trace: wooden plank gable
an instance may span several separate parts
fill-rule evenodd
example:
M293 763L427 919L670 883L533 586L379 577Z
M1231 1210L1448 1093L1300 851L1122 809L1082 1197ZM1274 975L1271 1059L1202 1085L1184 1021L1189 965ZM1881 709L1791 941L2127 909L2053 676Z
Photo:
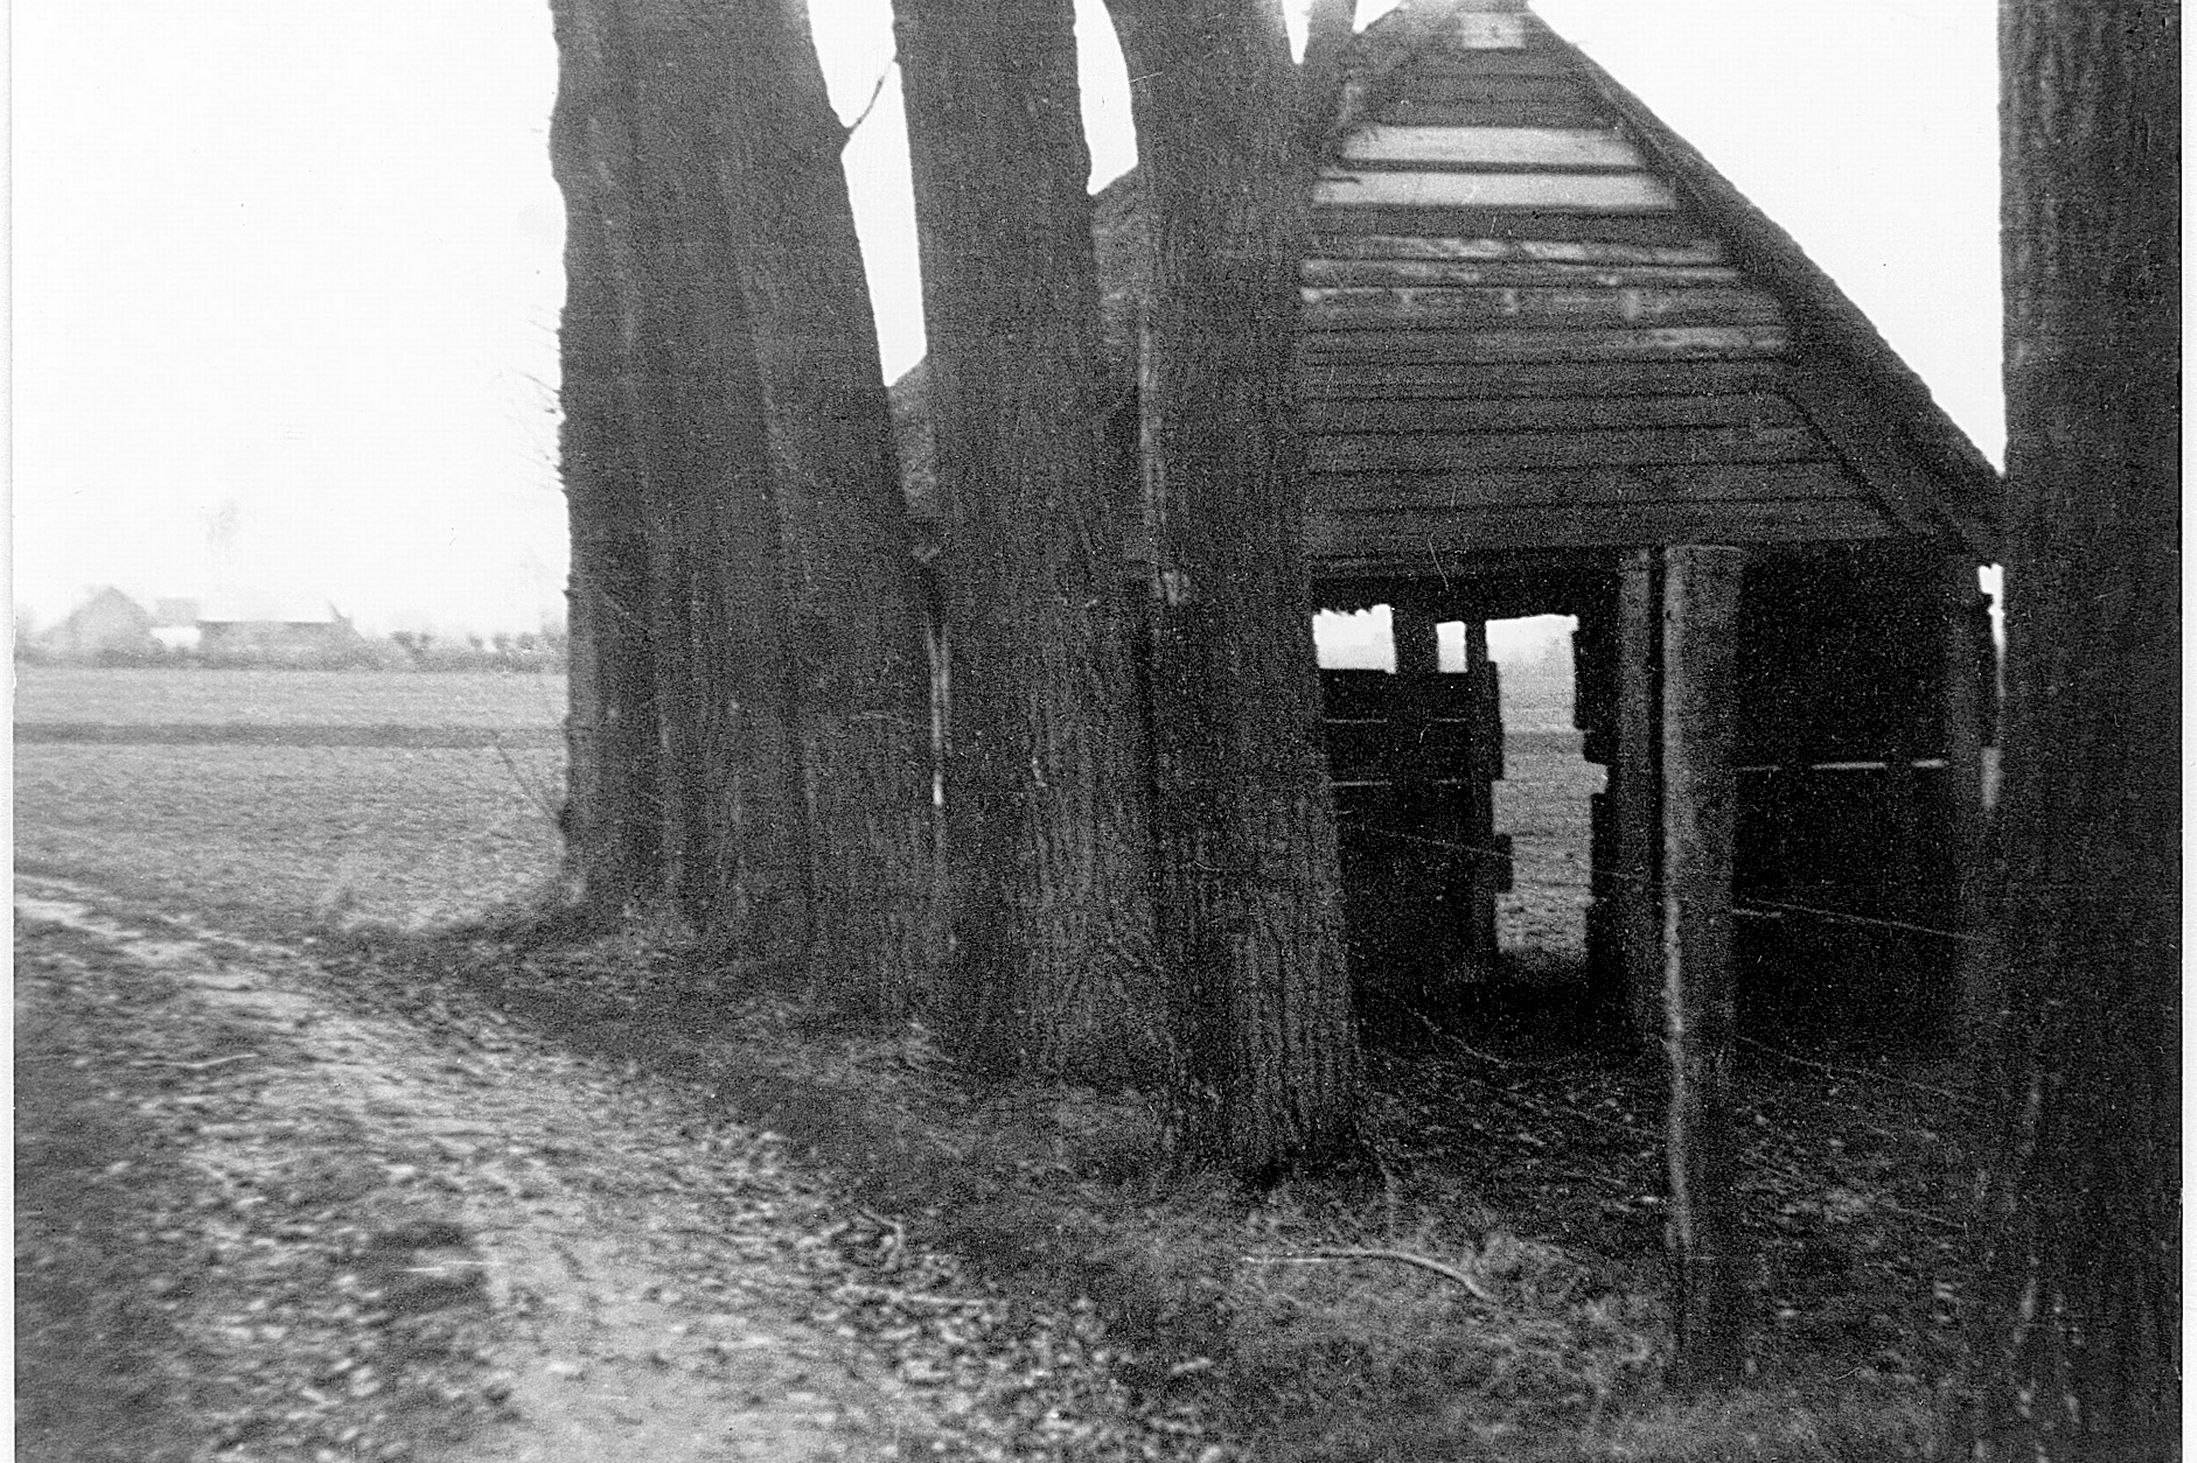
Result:
M1298 359L1313 573L1332 582L1437 573L1460 556L1710 542L1791 544L1927 536L1992 557L1997 477L1853 306L1790 241L1632 97L1515 0L1413 0L1359 35L1336 96L1338 129L1314 190L1301 272ZM1133 172L1098 194L1093 211L1125 484L1134 484L1136 325L1152 240ZM894 389L918 515L929 518L920 368Z
M1733 250L1582 58L1525 8L1484 0L1445 15L1429 5L1378 24L1361 41L1369 61L1349 98L1350 121L1313 185L1310 250L1302 263L1299 362L1315 573L1427 572L1430 554L1688 542L1797 542L1930 532L1926 485L1825 403L1822 366L1809 358L1804 320Z

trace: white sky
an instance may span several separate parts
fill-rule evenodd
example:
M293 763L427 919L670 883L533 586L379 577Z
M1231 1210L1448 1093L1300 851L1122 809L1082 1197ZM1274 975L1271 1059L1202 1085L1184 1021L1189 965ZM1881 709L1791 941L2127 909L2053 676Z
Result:
M241 587L335 603L369 627L527 628L561 607L565 522L553 463L562 209L545 151L556 64L546 0L197 0L16 0L13 10L13 600L49 622L102 582L141 595L218 595ZM2000 451L1993 4L1988 0L1541 0L1536 9L1660 112L1842 283L1988 453ZM847 154L890 376L921 355L921 324L898 88L890 83ZM814 0L820 42L841 113L858 110L892 52L887 0ZM1125 77L1096 0L1080 0L1088 123L1099 182L1131 163Z

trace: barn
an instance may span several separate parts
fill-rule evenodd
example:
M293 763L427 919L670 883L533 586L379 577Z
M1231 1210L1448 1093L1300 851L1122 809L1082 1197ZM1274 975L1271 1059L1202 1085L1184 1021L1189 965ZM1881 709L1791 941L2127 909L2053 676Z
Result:
M271 592L241 591L212 598L200 609L198 619L198 652L207 662L316 668L350 663L365 658L367 647L351 621L325 600Z
M1511 871L1491 814L1504 746L1487 623L1544 613L1576 617L1576 712L1586 757L1608 770L1593 810L1588 971L1602 1006L1648 1036L1661 1024L1667 890L1680 883L1732 943L1743 997L1760 1007L1870 1013L1913 1027L1960 1014L1983 818L1981 762L1994 708L1990 631L1976 571L1996 558L1997 475L1854 305L1790 239L1632 95L1517 0L1438 0L1394 10L1356 38L1338 94L1333 144L1313 183L1297 365L1308 474L1307 555L1318 607L1390 609L1395 670L1323 670L1327 727L1362 1005L1435 1010L1498 972L1494 904ZM1095 214L1109 341L1127 384L1144 231L1133 174L1100 194ZM917 512L926 510L919 369L896 390ZM1134 402L1124 397L1124 494L1133 493ZM1465 646L1461 668L1445 669L1435 647L1443 625Z
M67 617L34 639L35 653L62 663L119 664L148 662L158 658L163 648L153 635L153 617L139 604L114 586L104 586L87 596Z

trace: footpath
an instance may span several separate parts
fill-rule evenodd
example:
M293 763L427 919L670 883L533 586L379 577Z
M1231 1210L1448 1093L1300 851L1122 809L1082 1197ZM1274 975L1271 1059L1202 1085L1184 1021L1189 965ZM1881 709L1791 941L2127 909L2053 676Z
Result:
M1219 1456L1180 1439L1081 1439L1025 1339L1003 1349L987 1298L956 1291L950 1261L905 1252L892 1221L849 1207L771 1136L728 1123L673 1086L556 1049L484 1008L439 1024L373 1009L370 999L336 989L305 947L232 937L56 880L22 878L16 893L18 1445L24 1460L466 1459L482 1463L1128 1456ZM1103 1392L1103 1376L1064 1379Z

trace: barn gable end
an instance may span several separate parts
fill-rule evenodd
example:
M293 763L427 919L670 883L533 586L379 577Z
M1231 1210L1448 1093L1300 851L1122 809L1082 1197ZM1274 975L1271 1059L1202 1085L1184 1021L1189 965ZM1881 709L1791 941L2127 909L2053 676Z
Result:
M1340 99L1335 143L1313 186L1311 244L1301 269L1300 385L1305 412L1310 554L1316 575L1347 578L1421 574L1464 553L1712 542L1775 544L1928 536L1988 557L1996 476L1836 286L1685 143L1520 3L1484 1L1395 11L1360 36Z
M1731 803L1727 889L1692 888L1740 924L1730 951L1755 1009L1877 1012L1915 1029L1976 1011L1983 765L1995 695L1990 632L1975 569L1996 557L1998 476L1860 312L1798 246L1638 101L1516 0L1408 0L1351 42L1326 151L1311 179L1297 342L1310 592L1323 609L1387 607L1393 671L1325 669L1326 733L1362 1015L1405 1028L1509 968L1498 938L1498 900L1519 868L1577 890L1591 1001L1654 1041L1667 983L1662 863L1668 840L1707 807ZM1494 817L1506 739L1487 623L1536 615L1573 616L1579 757L1606 770L1581 848L1514 847ZM1134 172L1092 199L1126 577L1141 566L1135 347L1153 240ZM1714 772L1722 793L1669 775L1665 692L1714 665L1730 725L1687 746L1680 771ZM922 532L938 518L921 366L892 391L911 512ZM1700 652L1680 665L1664 630L1676 617ZM1442 661L1442 636L1462 631L1462 667Z

